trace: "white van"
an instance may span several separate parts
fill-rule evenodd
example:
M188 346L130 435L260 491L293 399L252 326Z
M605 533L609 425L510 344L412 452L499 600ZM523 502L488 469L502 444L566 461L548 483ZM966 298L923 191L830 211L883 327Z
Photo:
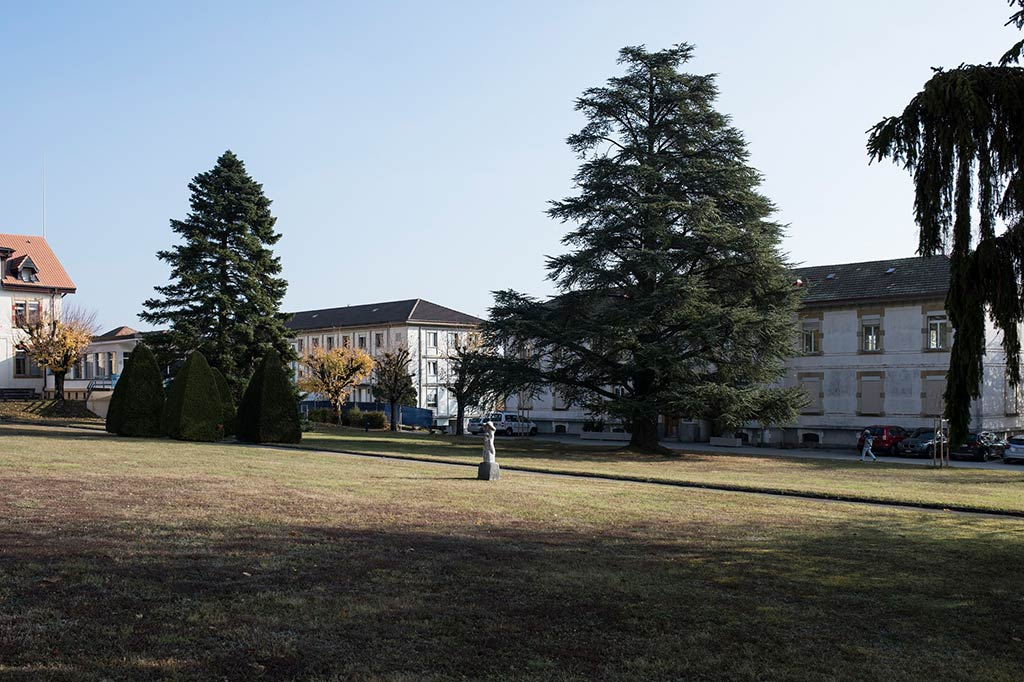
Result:
M470 433L476 435L483 432L483 423L488 420L492 422L498 433L508 436L536 435L538 431L536 425L531 421L521 417L515 412L493 412L482 417L471 418L468 423L468 429Z

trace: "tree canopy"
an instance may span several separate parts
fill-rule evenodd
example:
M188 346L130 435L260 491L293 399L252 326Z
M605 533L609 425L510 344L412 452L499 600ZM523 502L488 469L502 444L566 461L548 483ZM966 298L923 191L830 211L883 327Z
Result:
M408 348L403 345L383 353L378 357L374 366L372 392L375 400L388 403L390 408L390 429L397 432L400 422L399 405L415 405L417 394L413 379L413 375L409 370L412 357Z
M927 256L949 253L951 278L946 307L955 335L947 377L945 414L950 419L950 436L955 446L963 442L970 428L970 402L980 396L985 348L985 311L1002 334L1008 377L1013 386L1019 384L1021 343L1018 326L1024 319L1024 297L1019 286L1024 272L1024 112L1024 69L1017 66L1024 40L1005 53L998 64L964 65L948 70L938 68L900 115L885 118L869 131L868 152L872 160L892 159L913 174L915 193L914 211L919 231L919 253ZM1024 28L1024 10L1015 12L1008 23ZM1009 5L1024 8L1024 0L1010 0Z
M146 300L140 318L152 324L169 324L165 339L157 341L162 350L170 349L177 360L198 349L224 375L236 396L266 350L273 349L288 358L292 353L280 306L288 284L280 277L281 265L271 248L282 236L273 230L276 222L262 188L247 172L243 162L231 151L224 152L213 169L195 176L190 184L190 210L184 220L171 220L171 228L181 239L181 243L158 253L158 258L171 265L170 283L156 288L159 296ZM160 353L165 361L173 360Z
M575 105L588 123L567 142L583 161L575 177L578 194L553 203L548 215L573 226L561 241L571 250L548 260L549 275L561 292L546 302L510 290L498 292L485 330L489 343L506 350L500 370L526 388L549 385L570 401L623 421L631 430L633 448L657 450L659 414L710 418L721 432L753 419L791 420L804 399L799 389L769 387L783 375L785 359L793 353L798 294L779 246L783 227L771 219L776 207L758 191L762 176L747 163L748 154L742 134L713 106L718 93L713 76L684 73L678 68L692 57L693 47L683 44L652 53L641 46L622 48L619 60L626 72L584 92Z
M363 349L344 347L338 347L328 351L318 346L303 355L301 361L304 371L297 383L300 390L325 395L330 402L336 419L340 420L342 406L353 388L365 381L370 376L374 366L374 360Z

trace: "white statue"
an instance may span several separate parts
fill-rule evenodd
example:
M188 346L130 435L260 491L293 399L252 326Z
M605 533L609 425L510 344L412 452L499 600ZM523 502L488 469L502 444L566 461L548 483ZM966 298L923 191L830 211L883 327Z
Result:
M483 423L482 427L484 439L483 450L483 461L490 463L495 462L496 453L494 444L495 438L496 428L489 419Z

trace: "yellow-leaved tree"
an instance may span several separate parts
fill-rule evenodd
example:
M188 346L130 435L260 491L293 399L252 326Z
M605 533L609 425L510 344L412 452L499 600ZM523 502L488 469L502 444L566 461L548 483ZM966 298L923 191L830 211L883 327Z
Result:
M374 362L370 355L358 348L339 347L328 351L317 346L302 356L301 362L305 369L297 383L299 389L311 393L317 393L326 396L330 402L336 418L340 422L341 408L353 388L367 379L372 373Z
M54 376L55 399L64 401L64 386L66 374L81 360L86 349L91 343L97 329L95 313L69 307L58 317L47 310L36 316L26 317L19 322L19 329L23 333L18 345L38 366L50 370Z

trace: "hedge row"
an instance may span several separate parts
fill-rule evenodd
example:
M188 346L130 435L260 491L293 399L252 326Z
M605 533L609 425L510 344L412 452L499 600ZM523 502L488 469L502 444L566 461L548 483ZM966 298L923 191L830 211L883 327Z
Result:
M145 437L167 436L181 440L200 441L215 441L236 433L239 440L250 442L298 442L301 437L296 399L290 380L276 352L269 351L250 380L237 413L227 381L221 372L210 366L201 352L193 352L178 371L165 395L160 371L152 352L143 344L139 344L126 364L112 395L106 422L106 430L117 435Z

